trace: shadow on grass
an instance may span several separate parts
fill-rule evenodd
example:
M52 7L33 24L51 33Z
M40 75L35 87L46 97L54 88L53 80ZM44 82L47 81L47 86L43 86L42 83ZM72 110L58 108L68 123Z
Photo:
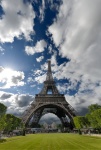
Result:
M6 139L0 139L0 143L6 142Z

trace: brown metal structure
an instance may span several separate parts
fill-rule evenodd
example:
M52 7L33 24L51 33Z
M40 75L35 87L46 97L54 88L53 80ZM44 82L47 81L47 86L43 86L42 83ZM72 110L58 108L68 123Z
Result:
M22 121L27 127L30 122L30 119L36 127L39 121L42 116L48 113L52 113L56 115L61 121L63 126L66 127L73 128L73 117L76 116L75 110L74 109L66 100L64 94L60 94L55 84L55 82L52 75L51 66L51 61L48 61L48 69L46 79L44 82L44 85L40 93L35 96L35 98L30 106L24 113L22 117Z

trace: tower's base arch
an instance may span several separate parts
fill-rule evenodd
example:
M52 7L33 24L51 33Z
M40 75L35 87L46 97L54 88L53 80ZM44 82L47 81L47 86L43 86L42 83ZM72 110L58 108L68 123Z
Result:
M32 119L33 123L36 125L37 125L39 121L42 116L48 113L52 113L56 115L61 121L61 122L64 127L68 127L72 129L74 125L73 122L73 117L75 116L75 112L73 108L67 103L63 94L59 94L58 96L57 94L57 98L55 94L55 99L53 95L53 97L54 101L49 102L50 96L51 95L47 95L47 99L45 96L45 101L42 100L42 95L40 96L41 95L36 95L35 100L30 106L28 110L26 110L24 116L22 118L25 125L26 126L28 126L31 119ZM68 117L70 121L70 123L67 118L67 117L68 115ZM57 100L58 98L58 102ZM52 99L52 96L51 97Z

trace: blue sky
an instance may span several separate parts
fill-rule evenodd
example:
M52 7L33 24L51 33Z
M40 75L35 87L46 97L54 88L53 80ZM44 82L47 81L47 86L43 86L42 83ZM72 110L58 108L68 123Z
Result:
M52 70L54 79L56 82L57 87L61 94L65 94L66 99L75 109L79 114L84 114L90 104L94 104L96 103L101 104L101 39L101 0L82 0L18 0L1 0L0 3L0 102L4 103L8 108L7 112L15 114L20 115L34 99L35 94L39 93L43 85L46 76L47 66L47 60L51 58Z

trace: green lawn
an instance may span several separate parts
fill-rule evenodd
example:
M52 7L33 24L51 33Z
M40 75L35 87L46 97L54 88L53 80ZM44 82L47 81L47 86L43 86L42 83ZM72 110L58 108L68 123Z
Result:
M24 136L20 136L9 138L8 138L6 142L0 143L0 150L101 150L101 138L99 137L95 137L80 135L65 133L48 133L46 134L32 134Z

